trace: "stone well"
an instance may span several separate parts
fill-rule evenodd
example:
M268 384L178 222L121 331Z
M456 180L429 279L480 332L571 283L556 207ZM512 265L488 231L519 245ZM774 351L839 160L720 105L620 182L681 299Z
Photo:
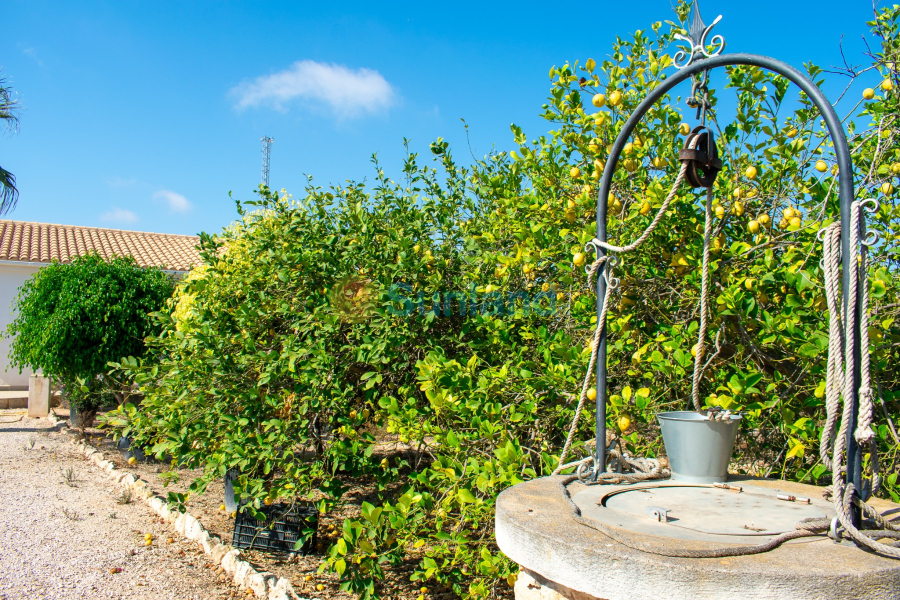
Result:
M802 518L835 515L828 502L823 501L823 488L781 481L730 477L729 484L742 487L740 492L666 482L628 486L584 486L576 482L569 486L570 495L581 510L584 519L607 527L613 538L575 520L559 486L560 477L547 477L516 485L499 495L496 512L496 538L501 550L522 567L515 588L517 600L671 600L723 599L736 600L775 599L808 600L838 599L895 600L900 598L900 561L865 551L848 542L837 543L824 535L793 540L767 553L725 558L674 558L634 549L709 549L762 543ZM890 518L900 518L900 505L874 499L869 503ZM802 502L777 500L778 494L799 497ZM660 521L658 508L670 510Z

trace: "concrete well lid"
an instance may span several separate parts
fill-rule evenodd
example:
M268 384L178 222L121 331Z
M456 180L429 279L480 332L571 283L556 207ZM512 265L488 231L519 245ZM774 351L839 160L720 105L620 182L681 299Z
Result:
M747 556L701 559L668 557L637 550L573 519L571 507L560 492L559 477L546 477L507 488L498 498L496 509L496 540L501 550L516 563L567 589L607 600L709 599L750 600L776 599L817 600L835 598L884 600L900 598L900 561L873 554L849 544L838 544L823 536L808 542L783 545L770 552ZM724 546L723 540L708 541L620 530L625 534L637 536L645 547L707 550ZM822 499L822 488L782 481L739 478L728 482L814 499L816 503ZM900 505L874 499L871 504L892 518L900 518ZM573 498L588 488L575 482L569 489Z

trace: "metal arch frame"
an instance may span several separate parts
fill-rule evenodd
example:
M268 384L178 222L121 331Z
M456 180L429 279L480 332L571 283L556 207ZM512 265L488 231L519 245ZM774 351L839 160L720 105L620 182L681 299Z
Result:
M801 88L820 111L833 142L838 164L842 257L850 256L850 211L854 196L854 188L851 155L844 129L833 107L815 83L799 70L775 58L745 53L734 53L714 56L697 60L672 75L649 93L627 120L611 149L600 185L596 214L597 240L607 242L607 199L610 193L612 178L626 142L649 109L676 85L701 72L727 66L753 66L763 68L784 76ZM847 359L853 361L851 389L853 390L851 420L847 429L847 478L858 490L862 490L861 452L853 434L857 426L856 422L858 410L858 389L860 378L860 333L858 328L846 334L854 336L854 355ZM596 365L597 392L596 401L596 473L605 469L607 456L606 440L607 344L607 330L604 326L601 334ZM596 277L597 319L602 313L607 284L606 277ZM842 281L844 290L849 289L851 264L846 260L842 260ZM858 509L853 508L853 521L858 527L860 517ZM596 245L598 257L607 255L605 249ZM848 304L845 295L843 310L846 324Z

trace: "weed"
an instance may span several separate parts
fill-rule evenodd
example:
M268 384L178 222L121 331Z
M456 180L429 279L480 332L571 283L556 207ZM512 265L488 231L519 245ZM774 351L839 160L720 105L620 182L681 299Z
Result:
M67 507L63 507L61 510L63 516L70 520L75 521L81 520L78 513L73 509Z
M70 487L76 487L76 481L77 481L74 469L73 467L67 467L63 472L64 483Z
M132 502L133 498L132 492L130 488L124 488L121 492L116 498L116 502L121 505L129 504Z

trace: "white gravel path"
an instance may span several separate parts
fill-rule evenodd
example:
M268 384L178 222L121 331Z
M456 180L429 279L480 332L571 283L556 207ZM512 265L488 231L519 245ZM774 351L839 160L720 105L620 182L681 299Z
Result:
M23 418L13 423L8 422L23 411L0 410L0 600L75 599L104 600L108 599L203 600L232 597L236 593L218 580L222 576L203 555L182 540L169 543L168 538L176 538L146 504L138 500L123 505L117 502L118 492L103 478L95 467L76 453L69 441L71 434L56 432L47 420ZM72 485L66 484L65 471L71 468L76 476ZM144 534L153 533L152 546L145 546Z

